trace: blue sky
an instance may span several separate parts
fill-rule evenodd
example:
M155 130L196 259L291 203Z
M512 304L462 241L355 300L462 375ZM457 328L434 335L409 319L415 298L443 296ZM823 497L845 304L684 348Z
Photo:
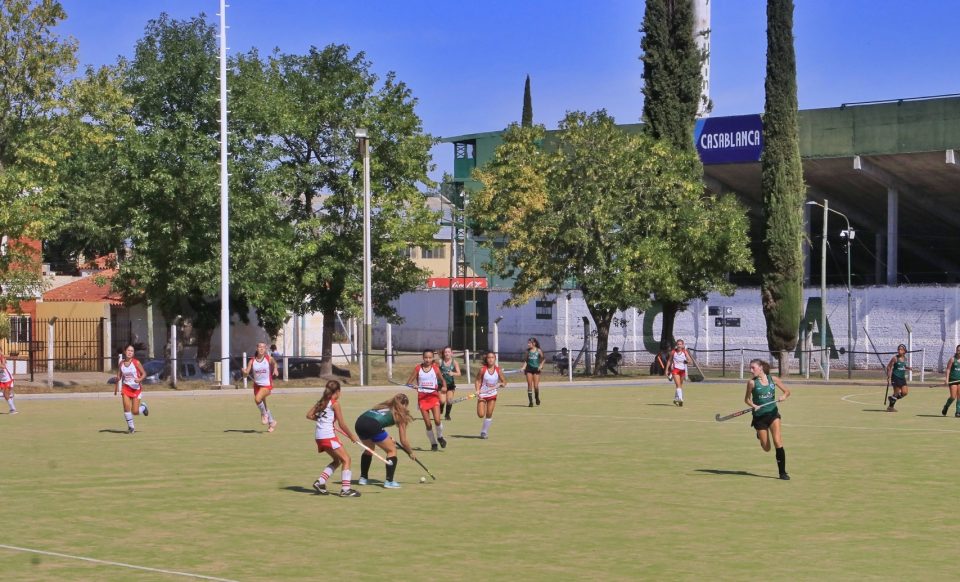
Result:
M643 2L639 0L486 0L478 3L429 0L342 2L311 0L234 0L228 9L228 39L232 54L254 48L301 53L309 47L342 42L365 52L379 74L392 70L414 90L426 131L438 137L497 130L520 118L524 77L531 74L535 120L553 128L566 110L605 108L622 123L638 122L642 109L642 64L638 61ZM797 0L795 19L800 108L833 107L845 102L960 93L960 78L956 66L955 26L960 20L960 2L941 0ZM713 0L711 63L713 116L762 112L765 57L765 2L761 0ZM80 63L97 65L115 62L118 55L130 55L148 20L166 12L181 19L203 12L215 23L219 0L61 0L69 16L59 30L78 39ZM452 167L452 145L435 148L436 176Z

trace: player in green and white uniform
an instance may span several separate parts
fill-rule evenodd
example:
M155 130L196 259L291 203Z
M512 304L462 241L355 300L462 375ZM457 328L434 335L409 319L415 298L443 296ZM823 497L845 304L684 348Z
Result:
M385 429L392 426L398 427L400 445L412 460L416 458L407 438L406 429L412 418L408 410L409 400L406 394L398 393L392 398L377 405L361 414L355 424L355 431L359 439L369 448L379 447L385 452L388 461L392 461L386 468L386 478L383 488L401 488L394 478L398 462L396 454L396 443ZM361 456L361 475L358 485L366 485L373 456L370 452L364 452Z
M753 408L753 417L751 425L756 431L756 435L763 450L767 453L771 448L771 439L774 446L780 480L790 480L785 467L785 452L782 441L781 428L781 417L776 403L788 399L791 391L782 384L780 378L771 376L769 363L758 358L750 361L750 371L753 377L747 384L744 402ZM784 395L777 399L776 389L780 389Z
M545 360L544 354L536 338L529 338L527 349L525 353L525 364L524 371L527 383L528 404L529 408L534 406L534 399L538 407L541 403L539 393L540 376Z
M949 397L942 410L942 415L946 416L950 406L955 400L957 402L956 407L955 417L960 417L960 345L957 345L954 355L948 361L946 365L946 374L945 383L948 387L949 391Z
M447 392L440 395L441 405L441 409L445 409L444 420L451 420L450 414L452 409L452 402L456 385L455 378L461 376L461 371L459 365L453 356L452 347L446 346L440 351L441 357L439 367L447 387Z
M888 397L888 412L896 412L895 406L897 401L907 396L909 389L907 385L907 380L906 371L912 371L912 367L907 366L906 357L907 348L904 344L900 344L897 349L897 353L888 363L887 368L888 382L893 388L893 395Z

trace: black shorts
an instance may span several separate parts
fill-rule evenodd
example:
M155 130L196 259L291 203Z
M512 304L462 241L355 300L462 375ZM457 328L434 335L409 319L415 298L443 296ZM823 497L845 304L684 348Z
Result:
M372 440L384 430L376 420L368 416L360 416L355 423L355 433L360 440Z
M900 378L892 375L891 380L891 385L896 388L901 388L907 385L906 377Z
M754 416L751 423L752 427L757 430L767 430L774 421L781 418L779 411L774 411L772 412L763 414L758 416Z
M456 390L456 385L454 381L450 381L446 383L448 392Z
M538 368L534 368L528 365L526 365L524 371L527 374L540 374L541 370Z

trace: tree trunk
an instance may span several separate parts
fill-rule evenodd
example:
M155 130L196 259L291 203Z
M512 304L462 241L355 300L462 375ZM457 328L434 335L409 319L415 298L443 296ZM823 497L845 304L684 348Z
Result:
M197 342L197 358L198 364L202 369L206 369L209 364L209 358L211 350L212 337L215 330L214 328L199 327L194 325L194 332ZM228 349L222 349L222 353L227 353Z
M676 316L682 304L674 302L662 302L662 323L660 345L660 352L671 350L675 343L674 330Z
M790 352L786 350L782 350L777 353L778 369L780 377L785 378L789 375L790 371Z
M595 360L594 375L606 375L607 371L606 366L606 359L609 333L614 313L616 313L612 310L606 310L589 308L589 310L596 326L597 338L597 348L595 354Z
M321 361L320 372L321 376L333 376L332 351L333 336L335 331L336 313L336 309L323 309L323 327L322 338Z

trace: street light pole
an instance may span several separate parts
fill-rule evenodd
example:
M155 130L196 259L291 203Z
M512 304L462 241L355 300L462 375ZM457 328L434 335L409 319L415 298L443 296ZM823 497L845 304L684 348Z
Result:
M363 158L363 337L361 379L361 385L366 386L370 384L370 359L372 328L372 308L371 287L372 283L371 268L371 220L370 165L369 144L367 130L359 127L354 135L358 138Z
M826 350L827 308L826 273L827 240L828 226L828 200L824 199L822 206L824 210L823 215L822 245L821 252L821 319L820 334L822 375L825 380L829 380L829 355Z
M846 240L847 265L847 344L848 366L848 378L852 378L852 371L854 364L852 328L853 330L852 301L851 242L855 237L855 232L852 228L848 217L844 213L829 208L826 198L823 204L813 201L807 201L808 205L821 206L824 210L824 218L821 273L822 295L821 344L821 349L826 353L825 341L826 329L826 305L825 266L827 238L827 213L832 212L842 217L846 224L846 230L840 231L840 236ZM829 379L829 366L824 378Z

